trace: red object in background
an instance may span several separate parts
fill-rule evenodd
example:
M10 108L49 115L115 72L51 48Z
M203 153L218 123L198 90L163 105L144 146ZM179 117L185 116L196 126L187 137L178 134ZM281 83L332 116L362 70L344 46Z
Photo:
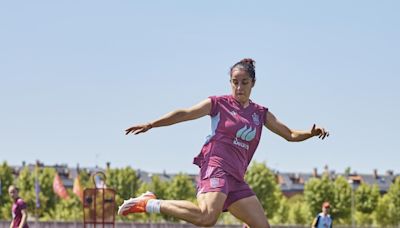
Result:
M67 192L61 179L57 172L54 178L53 185L53 189L56 194L61 198L63 199L67 199L69 197Z
M77 176L74 181L73 188L73 193L75 193L79 198L82 203L83 201L83 192L80 182L79 176Z
M102 184L103 188L98 188L95 182L95 177L98 175L102 175L105 184L105 174L102 172L97 172L92 176L95 188L88 188L84 190L83 195L83 208L84 228L88 227L92 228L101 227L103 228L108 227L115 227L115 210L116 206L115 201L115 190L108 188L103 185Z

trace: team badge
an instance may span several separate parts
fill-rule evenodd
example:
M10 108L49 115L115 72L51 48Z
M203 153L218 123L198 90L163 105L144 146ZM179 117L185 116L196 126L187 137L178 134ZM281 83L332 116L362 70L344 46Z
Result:
M258 126L260 124L260 120L258 115L255 113L254 114L253 112L252 117L254 124Z
M210 178L210 186L211 188L215 188L219 186L220 185L220 181L219 178Z

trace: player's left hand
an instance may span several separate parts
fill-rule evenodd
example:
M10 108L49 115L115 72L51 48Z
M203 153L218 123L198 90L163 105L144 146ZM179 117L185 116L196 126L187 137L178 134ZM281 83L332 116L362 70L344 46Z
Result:
M314 124L311 130L311 135L313 136L317 136L323 140L325 137L329 137L329 132L323 128L319 127L318 127Z

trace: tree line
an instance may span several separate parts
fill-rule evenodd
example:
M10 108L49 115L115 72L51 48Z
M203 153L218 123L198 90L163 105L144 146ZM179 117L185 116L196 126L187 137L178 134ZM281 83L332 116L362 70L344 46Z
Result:
M319 178L312 178L304 185L304 193L289 198L285 197L280 189L275 173L269 169L265 163L254 162L250 165L246 176L246 180L260 199L271 224L286 224L309 225L314 217L321 211L321 206L324 201L329 201L331 205L331 214L334 218L336 224L350 225L353 221L359 226L373 225L384 227L396 226L400 224L400 178L398 177L390 187L386 194L381 195L377 185L372 186L362 183L354 190L345 177L339 176L333 180L327 174ZM0 220L10 220L12 203L8 195L8 186L12 184L17 185L21 197L27 204L29 214L31 218L37 217L39 221L83 221L82 204L79 197L73 193L71 189L67 189L69 197L64 199L60 198L53 190L53 181L57 171L50 167L36 167L34 173L25 166L20 172L16 179L13 175L13 169L4 161L0 166ZM106 182L107 187L112 188L116 191L116 207L124 200L137 195L147 190L153 191L161 199L182 199L196 202L196 189L191 176L181 172L169 181L162 181L158 175L152 175L150 184L142 182L136 171L130 167L123 168L107 168L105 172L107 177ZM179 221L171 217L159 214L132 214L125 217L116 216L116 221L154 222ZM79 178L82 188L94 188L91 178L91 174L82 169L79 173ZM219 222L226 224L240 223L228 213L223 213ZM35 190L35 183L39 183L40 191Z

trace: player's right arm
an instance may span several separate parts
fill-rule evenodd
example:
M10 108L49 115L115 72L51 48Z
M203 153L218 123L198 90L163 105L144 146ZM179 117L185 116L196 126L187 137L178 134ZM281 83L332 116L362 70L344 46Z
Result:
M159 127L172 125L177 123L200 118L211 113L211 100L212 99L208 98L189 108L183 109L179 109L166 114L160 118L154 121L144 124L136 125L129 128L124 131L126 131L126 135L130 133L136 134L143 133L154 127Z

